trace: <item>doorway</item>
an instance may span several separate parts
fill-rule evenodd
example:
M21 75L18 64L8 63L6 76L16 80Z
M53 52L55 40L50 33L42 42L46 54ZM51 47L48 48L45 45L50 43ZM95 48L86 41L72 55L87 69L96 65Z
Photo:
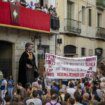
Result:
M8 78L11 74L12 76L12 43L11 43L4 41L0 41L0 71L2 71L4 78Z

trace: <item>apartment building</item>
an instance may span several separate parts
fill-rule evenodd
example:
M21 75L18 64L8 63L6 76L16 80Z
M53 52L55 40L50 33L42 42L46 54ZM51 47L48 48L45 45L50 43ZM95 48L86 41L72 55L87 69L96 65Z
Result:
M57 0L56 2L58 15L60 19L60 28L59 33L57 37L57 54L60 55L70 57L76 57L97 55L99 60L100 59L103 57L105 57L105 20L105 4L104 0Z

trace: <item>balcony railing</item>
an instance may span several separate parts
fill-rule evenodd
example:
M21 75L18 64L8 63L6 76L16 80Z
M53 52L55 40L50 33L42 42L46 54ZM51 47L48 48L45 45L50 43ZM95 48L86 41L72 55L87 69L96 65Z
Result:
M105 28L99 27L97 29L96 37L101 39L105 39Z
M39 10L33 10L29 8L24 8L26 7L19 5L21 4L15 4L15 5L11 3L7 2L0 2L0 26L3 26L15 28L28 30L37 31L46 32L50 32L50 14L45 13Z
M96 4L97 2L97 7L104 8L105 8L105 0L97 0Z
M73 19L66 19L68 18L64 19L64 25L65 23L64 30L65 32L70 33L77 34L78 36L81 32L81 22Z

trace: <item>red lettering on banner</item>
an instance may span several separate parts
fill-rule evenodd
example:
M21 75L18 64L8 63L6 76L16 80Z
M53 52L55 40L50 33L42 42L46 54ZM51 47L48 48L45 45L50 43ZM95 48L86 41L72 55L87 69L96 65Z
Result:
M47 76L51 76L54 77L54 73L47 73Z
M84 77L85 74L84 73L80 73L80 77Z

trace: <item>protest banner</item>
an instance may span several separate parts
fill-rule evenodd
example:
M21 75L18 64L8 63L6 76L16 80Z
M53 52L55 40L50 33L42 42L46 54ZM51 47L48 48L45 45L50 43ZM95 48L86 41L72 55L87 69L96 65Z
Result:
M46 77L52 79L80 79L86 77L92 77L93 73L96 72L97 62L97 57L95 56L87 57L75 58L71 58L63 57L47 53L46 52L45 59L45 65L46 73Z

